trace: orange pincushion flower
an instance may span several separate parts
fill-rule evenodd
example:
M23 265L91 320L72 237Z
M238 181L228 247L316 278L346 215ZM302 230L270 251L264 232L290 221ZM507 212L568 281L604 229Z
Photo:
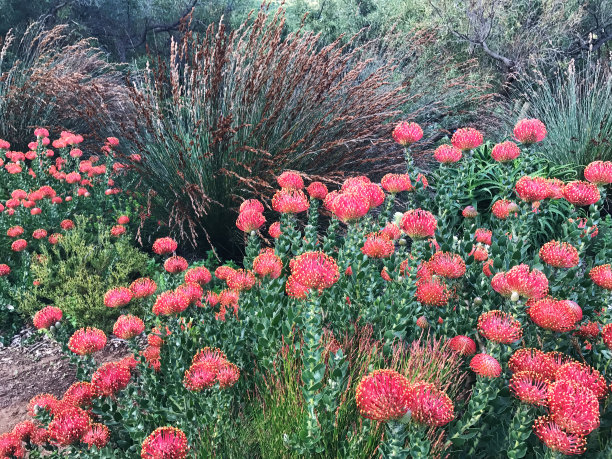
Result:
M159 427L150 434L142 443L141 456L142 459L182 459L186 458L189 450L187 438L183 431L174 427Z
M463 151L475 149L483 143L483 136L481 132L471 127L461 128L456 131L451 138L451 142L453 146Z
M417 287L415 295L417 300L421 303L428 306L436 306L440 307L446 305L450 297L450 293L446 284L440 278L422 278L417 281L416 285Z
M282 260L274 253L274 249L269 248L267 249L263 249L253 262L253 270L258 276L263 277L268 276L273 279L280 277L283 267Z
M612 162L608 161L595 161L587 165L584 171L584 176L586 180L596 185L600 186L607 185L612 183Z
M95 399L95 392L92 385L88 382L83 382L79 381L72 384L65 392L62 400L74 406L85 408L91 406L93 397Z
M90 448L95 445L98 448L103 448L108 442L110 438L110 433L108 427L102 424L98 423L91 423L82 438L82 442L88 445L89 449Z
M153 306L152 311L155 315L168 315L177 314L186 310L189 306L190 302L189 298L180 292L166 291L157 296L157 298Z
M591 269L589 273L590 278L594 283L600 287L608 290L612 290L612 267L609 263L604 265L596 266Z
M206 267L202 266L198 266L190 269L185 272L184 278L185 282L190 283L196 283L202 286L206 285L212 280L212 276L210 272Z
M530 144L543 141L542 140L546 137L547 133L546 127L543 122L538 119L522 119L518 121L513 130L513 134L518 141L524 144Z
M419 382L410 386L409 393L409 409L411 412L411 419L418 423L433 427L438 427L448 424L454 417L454 407L453 403L446 393L436 388L434 384L423 382Z
M498 378L501 374L501 366L497 359L490 355L484 353L480 353L475 355L470 362L470 368L478 375L483 377L492 378Z
M423 132L421 127L417 123L411 122L402 121L397 124L392 133L393 139L399 144L403 146L410 145L420 140L423 136Z
M236 225L238 229L244 232L249 232L258 230L265 222L266 220L262 213L258 212L254 210L248 210L240 213L236 221Z
M203 288L199 284L195 283L185 283L178 286L174 291L186 296L189 300L189 304L194 305L201 306L201 300L204 293Z
M522 176L516 183L515 188L516 192L521 199L526 202L539 202L549 197L549 185L547 180L542 177L536 177Z
M446 252L436 252L431 258L428 263L428 267L437 275L450 279L457 279L464 275L466 271L466 265L462 258L457 254Z
M567 201L577 206L588 206L596 203L600 200L601 196L597 185L588 182L580 181L573 181L568 183L567 183L563 189L564 196Z
M328 189L327 189L326 185L321 182L315 181L310 184L307 188L307 193L311 199L315 199L324 200L328 193Z
M133 294L131 290L125 287L118 287L107 291L104 297L104 302L105 306L113 308L122 307L126 306L133 298Z
M152 279L148 278L140 278L131 283L129 287L132 293L134 298L145 298L150 296L154 294L157 289L157 285Z
M462 157L462 153L461 149L451 145L439 145L434 152L434 159L438 162L445 164L450 164L458 162Z
M185 372L183 383L186 389L193 391L201 391L201 390L213 387L217 379L218 367L216 366L205 363L197 363L188 368Z
M330 203L331 210L338 219L346 223L355 221L366 215L370 209L370 200L362 193L347 192L336 195Z
M414 209L408 211L403 214L400 225L404 232L413 239L420 239L432 237L434 236L437 225L437 221L434 215L427 211L420 209Z
M339 278L339 269L335 260L330 256L322 252L306 252L290 260L289 266L292 272L292 277L300 284L309 289L318 289L319 291L325 288L329 288L337 282Z
M119 362L108 362L103 364L96 370L92 376L91 383L98 397L107 396L112 396L118 392L126 388L129 383L131 376L130 370L123 364Z
M164 238L159 238L154 242L153 247L153 251L159 255L163 255L172 253L176 250L178 246L177 242L173 239L169 237L162 237Z
M409 408L410 398L410 383L406 377L393 370L387 369L376 370L363 377L359 383L356 390L356 401L359 411L362 416L372 420L385 422L400 419L406 414Z
M393 174L389 173L382 177L381 181L381 185L384 190L390 193L394 194L405 191L410 191L413 189L410 178L408 174Z
M547 297L538 300L529 306L527 312L534 323L542 328L558 332L566 332L574 329L577 319L574 311L566 302Z
M551 450L560 452L565 455L582 455L586 450L587 443L584 436L568 433L564 431L552 420L550 416L541 416L535 420L533 427L534 432L539 439Z
M551 266L558 268L570 268L576 266L579 261L579 257L577 249L567 242L560 242L552 240L543 245L540 250L539 255L543 262Z
M38 329L47 329L58 322L61 321L63 314L61 309L57 307L53 306L47 306L40 310L34 315L33 322L34 326Z
M559 380L552 383L549 388L549 409L552 420L560 426L565 431L575 434L586 435L600 426L598 399L590 389L583 387L575 382L567 380Z
M478 320L478 330L482 336L489 340L504 344L510 344L519 340L522 336L522 331L520 323L511 315L499 310L494 310L481 314Z
M113 329L113 334L114 334L121 339L128 340L133 338L143 333L144 331L144 323L139 317L132 315L121 315L114 324Z
M73 335L72 335L68 342L68 348L74 353L78 355L89 355L99 351L105 347L107 340L105 333L100 329L89 327L78 329Z
M275 193L272 199L272 209L281 213L289 213L293 214L307 211L309 207L308 199L302 190L281 189Z
M252 272L242 269L232 271L227 277L226 282L230 289L240 292L241 291L248 291L255 285L256 279Z
M606 381L600 373L595 369L589 366L579 362L568 362L559 367L555 374L556 381L566 380L567 381L572 381L579 384L581 387L590 389L598 399L604 399L608 390Z
M547 378L533 371L520 371L514 373L509 382L510 392L522 402L532 405L539 406L546 406L548 402L548 389L550 382Z
M280 222L276 222L272 224L271 224L269 228L268 229L268 233L271 237L275 239L279 237L282 234L280 226Z
M393 254L395 247L392 241L378 233L371 233L366 236L366 241L361 249L362 253L371 258L388 258Z
M23 227L17 225L17 226L10 227L7 231L7 236L8 236L12 238L20 236L24 233L24 231Z
M476 344L472 339L467 336L463 335L457 335L449 340L448 344L451 349L460 354L464 356L470 356L476 354Z
M285 171L277 177L277 182L280 187L283 188L295 190L300 190L304 188L304 183L302 177L297 172L293 171Z
M60 446L66 446L78 443L86 432L91 422L87 413L78 407L67 407L57 414L51 422L48 427L49 436L52 442Z
M520 154L520 149L514 142L510 141L505 141L494 146L491 152L491 156L495 161L503 163L512 161L516 159Z
M178 256L172 256L167 259L164 263L164 269L168 272L174 274L179 273L184 271L188 268L188 264L185 258Z

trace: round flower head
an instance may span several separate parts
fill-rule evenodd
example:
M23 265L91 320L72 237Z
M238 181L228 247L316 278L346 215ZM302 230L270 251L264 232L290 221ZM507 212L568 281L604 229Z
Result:
M393 370L387 369L376 370L363 377L359 383L356 390L356 401L358 410L363 417L376 421L386 422L392 420L400 419L407 413L410 401L410 383L406 377Z
M365 196L368 200L370 209L380 206L385 200L385 194L383 190L379 185L372 183L363 186L363 192ZM354 192L353 190L348 192ZM357 191L358 193L361 191Z
M540 298L546 295L548 291L548 280L542 272L536 269L530 270L526 264L521 264L513 267L505 273L499 273L494 276L491 283L493 289L504 296L509 297L515 292L520 296L526 298Z
M522 348L515 351L508 361L508 366L511 372L515 373L520 372L531 372L539 375L546 379L554 379L554 372L551 376L551 370L550 359L540 350L532 348Z
M552 383L549 388L549 409L552 420L558 424L561 428L567 432L575 434L586 435L600 426L599 411L599 403L597 398L591 390L573 381L565 380L559 380Z
M391 241L397 241L401 236L401 231L399 227L395 224L391 222L388 222L383 229L379 231L380 236L384 237Z
M402 121L397 124L392 133L393 139L399 144L404 146L409 145L418 141L423 137L423 131L421 127L416 123L412 122L408 122Z
M73 221L69 219L64 219L60 224L61 229L66 230L70 230L74 228L75 226L74 222Z
M605 398L608 390L606 381L597 370L589 366L579 362L568 362L559 367L555 374L556 381L561 381L563 380L577 382L581 387L590 389L594 394L600 400Z
M55 245L56 244L61 240L63 236L61 234L57 233L52 233L48 238L48 240L51 245Z
M473 128L467 127L469 128L461 128L456 131L451 138L451 142L453 146L464 151L474 149L483 144L483 136L481 132Z
M4 458L22 458L26 457L26 451L22 444L21 440L18 435L13 432L8 432L0 435L0 456Z
M610 349L612 350L612 324L607 324L603 326L602 331L602 336L604 344Z
M181 313L189 307L190 303L190 299L181 292L166 291L158 295L151 311L156 315L169 315Z
M308 199L307 198L303 191L299 190L285 189L281 189L275 193L272 199L272 209L281 213L289 213L294 214L306 211L309 207Z
M149 344L141 354L145 359L147 363L149 368L152 368L155 372L160 371L161 367L161 360L160 355L161 351L160 347L154 346Z
M594 283L600 287L608 290L612 290L612 267L609 263L604 265L596 266L591 269L589 273L590 278Z
M188 268L188 264L185 258L178 256L173 256L169 258L164 262L164 268L168 273L176 274L184 271Z
M462 216L465 218L476 218L479 214L476 208L475 207L470 205L471 206L466 206L462 211Z
M23 227L17 225L17 226L10 227L7 231L7 236L8 236L12 238L21 236L24 232L24 231Z
M429 324L425 316L421 316L417 319L416 324L419 328L426 330L429 326Z
M390 193L394 194L405 191L410 191L413 189L410 178L408 174L393 174L389 173L382 177L381 181L381 185L384 190Z
M98 423L91 423L82 438L82 442L88 445L89 449L90 448L95 445L97 448L101 448L105 447L108 442L110 438L110 433L108 427L102 424Z
M113 329L113 334L114 334L121 339L128 340L133 338L139 335L144 332L144 322L138 317L131 315L121 315L114 324Z
M291 260L289 265L296 282L308 289L320 289L329 288L337 282L339 278L339 269L335 260L330 256L322 252L305 252Z
M231 274L234 270L234 268L227 266L223 265L225 266L220 266L216 269L214 274L218 279L223 280L225 281Z
M112 396L118 392L126 388L129 383L131 376L130 370L123 364L119 362L108 362L103 364L96 370L92 376L91 383L97 396L99 397L106 396Z
M262 203L258 200L256 199L251 199L243 201L239 208L239 213L245 212L248 211L255 211L261 213L265 212L264 211L264 207Z
M434 384L423 382L418 382L411 386L409 390L410 395L409 400L409 409L411 413L411 419L418 423L433 427L438 427L448 424L454 417L454 407L453 403L446 393L436 388Z
M187 457L189 451L187 438L183 431L174 427L159 427L150 434L142 443L141 456L142 459L183 459Z
M101 330L96 328L86 327L78 330L72 335L68 342L68 348L74 353L78 355L89 355L99 351L105 347L107 340L105 333Z
M580 326L578 330L575 333L575 335L585 339L592 340L596 339L599 336L600 328L598 323L588 321ZM607 344L604 339L604 344L608 345Z
M11 245L11 250L15 252L20 252L24 250L27 246L27 241L24 239L16 239Z
M261 213L254 210L249 210L240 213L236 221L236 225L239 230L249 233L257 230L265 223L266 219Z
M145 298L150 296L154 294L157 289L157 285L152 279L148 278L139 278L130 284L129 288L132 293L134 298Z
M603 186L612 183L612 162L608 161L595 161L586 166L584 172L584 176L586 180L598 186Z
M371 233L367 235L365 243L361 249L362 253L370 258L388 258L393 254L395 247L392 241L378 233Z
M110 231L111 236L116 237L118 237L122 235L126 232L126 230L125 226L121 225L116 225L112 227Z
M0 277L6 276L10 274L11 270L9 266L6 264L0 264Z
M546 406L548 402L548 388L550 384L550 381L538 373L530 371L520 371L513 374L509 382L509 387L512 394L522 402L528 404L538 406Z
M243 269L239 269L233 271L226 279L226 283L231 290L239 291L248 291L255 285L256 279L252 272Z
M32 435L37 428L37 424L30 420L26 420L20 422L13 427L12 433L21 441L29 441ZM0 450L1 452L1 445Z
M38 329L47 329L61 321L63 314L61 309L57 307L53 306L46 306L35 314L33 318L33 322L34 326Z
M463 335L457 335L449 340L448 344L451 349L456 352L464 356L470 356L476 354L476 344L472 339L467 336Z
M192 365L203 363L207 364L213 367L218 369L224 362L227 362L227 357L220 349L216 348L204 347L198 351L192 360Z
M563 301L548 297L539 299L529 306L527 312L534 323L542 328L558 332L566 332L574 329L577 318L573 308Z
M73 406L84 408L91 406L93 397L95 399L95 392L92 385L88 382L83 382L79 381L72 384L65 392L62 400Z
M55 396L50 394L45 393L43 394L39 394L34 397L29 401L28 406L28 413L31 417L35 417L37 413L43 410L49 412L47 413L53 414L57 412L57 409L61 404Z
M272 224L271 224L269 228L268 229L268 233L271 237L275 239L279 237L282 234L280 226L280 222L276 222Z
M310 198L313 199L324 200L328 193L328 189L327 189L326 185L321 182L315 181L308 186L306 190Z
M563 189L563 195L567 201L577 206L588 206L596 203L600 200L601 196L597 185L588 182L580 181L573 181L568 183L567 183Z
M492 212L495 217L499 219L504 220L509 217L510 213L512 212L516 213L519 209L517 205L513 202L506 200L502 199L495 202L492 207Z
M434 159L438 162L445 164L450 164L458 162L462 157L462 151L458 148L451 145L439 145L434 152Z
M478 228L475 232L475 238L477 242L488 245L491 245L492 241L492 231L484 228Z
M523 119L518 121L513 130L514 137L521 143L526 144L530 144L543 141L542 140L546 137L547 133L546 127L543 122L537 119Z
M345 193L341 193L335 196L330 204L331 210L338 219L345 223L356 221L366 215L370 209L370 202L367 196L362 193L347 192Z
M66 446L78 443L86 432L90 424L90 419L87 413L78 407L67 407L57 414L48 426L49 437L54 444L61 446Z
M161 255L169 254L174 252L178 246L177 242L173 239L169 237L158 238L158 239L154 241L153 246L153 250L156 254Z
M302 177L297 172L293 171L285 171L277 177L277 182L280 187L283 188L295 190L300 190L304 188L304 183Z
M46 237L47 237L48 234L46 230L44 229L38 229L33 232L32 237L35 239L42 239Z
M221 291L219 295L219 301L222 305L227 307L232 306L237 306L239 299L239 292L230 289L226 289Z
M273 279L280 277L283 266L282 260L274 253L274 249L271 248L267 249L263 249L259 255L253 260L253 270L258 276L263 277L268 276Z
M121 225L124 225L130 222L130 220L128 216L126 215L122 215L117 218L117 223Z
M464 275L466 271L466 265L462 258L457 254L446 252L436 252L431 258L428 263L428 267L437 275L450 279L457 279Z
M553 421L550 416L541 416L535 420L533 427L534 432L539 439L550 449L565 455L582 455L586 450L587 443L585 438L581 435L571 434L564 431Z
M186 389L192 391L196 392L213 387L217 379L218 367L207 363L195 363L190 368L185 371L183 383Z
M547 179L540 177L535 177L523 176L516 182L515 189L518 196L525 202L536 202L541 201L549 197L549 185Z
M490 355L484 353L480 353L475 355L470 362L470 367L477 375L488 378L498 378L501 374L501 366L499 362L495 358Z
M407 211L403 215L400 224L400 226L407 235L413 239L420 239L432 237L434 236L437 225L437 221L434 215L427 211L420 209L415 209Z
M543 245L538 253L543 262L553 267L560 268L570 268L576 266L579 261L579 257L577 249L567 242L559 242L553 240Z
M212 280L212 276L210 272L207 268L202 266L192 268L185 272L184 278L185 282L190 283L196 283L201 286L205 286L207 284Z
M105 306L113 308L122 307L126 306L133 299L133 294L131 290L127 288L123 287L118 287L107 291L104 297L104 302Z
M446 305L450 297L450 293L445 283L440 278L424 278L418 280L416 284L417 287L415 295L418 302L427 306L435 306L440 307Z
M224 362L218 369L217 377L217 381L219 384L219 388L223 389L231 387L236 384L238 380L240 375L240 371L238 367L232 363L228 362Z
M514 142L510 141L505 141L494 146L491 152L491 156L495 161L504 163L512 161L519 157L520 153L520 149Z
M493 310L480 315L477 327L480 334L487 339L496 342L504 344L510 344L521 339L522 335L522 331L520 323L511 315L499 310Z
M195 283L185 283L178 286L175 291L185 296L189 299L189 304L192 305L201 306L201 300L204 293L203 288L199 284Z

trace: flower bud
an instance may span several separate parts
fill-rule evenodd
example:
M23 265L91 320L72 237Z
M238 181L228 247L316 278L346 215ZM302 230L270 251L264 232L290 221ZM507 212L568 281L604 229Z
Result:
M518 292L512 292L510 299L513 302L518 302L519 300L519 296Z
M482 305L483 301L481 297L476 297L474 300L474 305L478 306Z

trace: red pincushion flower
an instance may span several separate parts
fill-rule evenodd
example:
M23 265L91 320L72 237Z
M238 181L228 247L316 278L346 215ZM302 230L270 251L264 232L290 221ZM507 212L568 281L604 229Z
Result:
M89 449L90 448L95 445L98 448L103 448L108 442L110 438L110 433L108 427L102 424L98 423L92 423L88 428L82 438L82 442L88 445Z
M48 234L46 230L44 229L37 229L32 233L32 237L35 239L42 239L46 237L47 237Z
M10 267L6 264L0 264L0 277L7 276L11 271Z
M460 354L464 356L470 356L476 354L476 344L472 339L467 336L463 335L457 335L449 340L448 344L451 349Z
M450 297L450 293L445 283L440 278L422 278L417 281L416 285L417 287L415 295L416 299L421 303L428 306L436 306L440 307L446 305Z
M371 258L388 258L393 254L395 247L392 241L378 233L371 233L366 236L366 241L361 249L362 253Z
M16 252L20 252L24 250L27 246L27 241L24 239L16 239L11 245L11 249Z
M522 336L522 331L520 323L511 315L499 310L493 310L480 315L477 326L478 330L482 336L489 340L505 344L510 344L519 340Z
M233 306L237 306L239 299L239 292L230 289L226 289L221 291L219 295L219 301L221 305L226 307Z
M408 122L402 121L397 124L392 133L393 139L398 143L403 146L410 145L420 140L423 136L423 131L421 127L416 123L412 122Z
M37 425L33 422L29 420L25 420L20 422L13 427L12 433L21 441L29 441L32 435L35 431L37 429Z
M121 225L124 225L130 222L130 221L129 217L125 215L122 215L117 218L117 223Z
M581 435L572 434L564 431L553 421L550 416L541 416L535 420L533 427L534 432L539 439L551 450L560 452L565 455L582 455L586 450L587 443L585 438Z
M590 389L599 400L605 398L608 390L606 381L600 373L595 369L589 366L579 362L568 362L559 367L555 374L556 381L561 381L563 380L576 382L582 387Z
M180 292L167 291L158 295L151 311L156 315L168 315L177 314L186 310L189 306L190 302L189 298Z
M466 206L462 211L462 216L465 218L476 218L479 214L476 208L475 207L470 205L471 206Z
M219 266L215 271L215 275L218 279L223 280L227 280L227 279L231 274L234 270L235 269L229 266Z
M12 238L20 236L24 233L24 231L23 227L17 225L17 226L10 227L7 231L7 236L8 236Z
M528 348L522 348L514 352L508 362L508 366L511 372L515 373L520 372L532 372L537 374L546 379L554 379L554 371L551 371L551 359L544 353L538 349Z
M596 203L600 200L601 196L597 185L588 182L580 181L573 181L568 183L567 183L563 189L563 195L567 201L577 206L588 206Z
M487 277L491 277L492 276L491 267L493 266L493 262L495 262L491 259L489 260L487 260L483 265L482 271Z
M515 189L517 194L523 201L530 202L536 202L541 201L549 197L549 193L550 193L548 181L542 177L535 177L523 176L516 182Z
M225 362L227 362L227 358L225 354L219 348L204 347L197 352L194 356L192 360L192 365L200 363L205 363L214 367L218 368Z
M185 272L184 278L185 282L190 283L196 283L202 286L206 285L212 280L212 276L210 272L207 268L202 266L192 268Z
M604 344L610 349L612 350L612 324L607 324L603 326L602 331L602 336Z
M510 214L512 212L516 213L519 209L517 205L513 202L506 200L502 199L495 202L493 205L491 210L495 217L503 220L507 218Z
M107 340L105 333L100 329L89 327L78 329L69 340L68 345L69 349L74 353L78 355L89 355L99 351L105 347Z
M542 328L558 332L566 332L574 329L577 320L576 315L572 308L566 302L547 297L538 300L529 306L527 312L534 323Z
M228 362L224 362L219 368L217 375L217 380L219 384L219 388L222 389L231 387L236 384L238 380L240 375L240 371L238 367L232 363Z
M248 210L240 213L236 221L236 225L238 229L244 232L249 232L258 230L265 222L266 220L262 213L258 212L254 210Z
M448 424L454 417L454 407L453 403L446 393L436 388L434 384L423 382L418 382L409 388L409 409L411 412L411 419L418 423L433 427L438 427Z
M47 411L52 414L57 413L57 408L60 403L58 399L54 395L45 393L43 394L39 394L34 397L29 401L28 406L28 412L31 417L35 417L39 412L43 410Z
M486 247L482 246L479 244L473 248L469 255L473 255L475 260L481 262L487 260L489 255L487 250Z
M427 329L429 325L429 324L425 316L421 316L417 319L416 324L417 326L422 329Z
M567 242L559 242L553 240L543 245L539 251L539 255L543 262L553 267L560 268L570 268L576 266L579 261L579 257L577 249Z
M543 122L538 119L523 119L518 121L513 130L513 134L518 141L524 144L530 144L543 141L542 140L546 137L547 133L546 127Z
M62 400L73 406L84 408L91 406L93 397L95 399L95 392L92 385L88 382L79 381L72 384L65 392Z
M189 304L192 305L201 306L201 300L204 293L203 288L199 284L195 283L185 283L178 286L174 291L185 296L189 299Z
M385 237L391 241L395 241L401 237L401 231L399 227L393 223L389 222L385 225L385 227L378 233L383 237Z
M53 233L55 234L51 234L48 238L49 243L53 245L57 244L62 238L63 237L62 235L58 233Z
M589 273L590 278L594 283L600 287L608 290L612 290L612 267L609 263L604 265L596 266L591 269Z
M204 300L208 305L212 307L217 306L215 305L219 303L219 297L216 293L211 291L207 291L204 296Z
M116 287L106 292L104 298L104 302L105 306L113 308L122 307L126 306L133 299L133 294L131 290L125 287Z
M600 331L599 324L595 322L591 322L589 321L579 327L579 328L575 333L575 335L585 339L591 339L589 340L596 339L598 336ZM605 344L605 339L604 342Z
M410 178L408 174L393 174L389 173L382 177L381 181L381 185L384 190L390 193L394 194L405 191L410 191L413 189Z
M154 346L149 344L141 354L145 359L147 363L149 368L152 368L155 372L160 371L161 367L161 363L160 354L161 350L160 347Z
M195 363L190 368L185 371L183 383L186 389L193 391L199 391L213 387L216 381L218 370L217 366L206 363Z
M470 362L470 368L478 375L483 377L492 378L498 378L501 374L501 366L499 362L495 358L490 355L484 353L480 353L475 355Z
M310 184L307 188L307 193L311 199L315 199L324 200L328 193L328 189L327 189L326 185L321 182L315 181Z
M285 290L288 296L299 299L306 299L309 289L298 281L296 277L291 274L287 279L285 286Z
M565 182L555 178L550 179L546 179L548 185L549 191L548 198L553 199L561 199L565 197L563 191L565 186Z
M337 282L339 278L339 269L335 260L330 256L322 252L306 252L290 260L290 267L294 280L303 286L308 289L318 289L319 291L325 288L329 288Z
M487 245L491 245L492 241L492 231L484 228L478 228L475 232L475 237L476 241Z
M281 189L275 193L272 199L272 209L281 213L289 213L293 214L303 212L309 209L309 205L308 200L305 194L301 190Z
M504 163L512 161L519 157L520 153L520 149L514 142L510 141L506 141L501 143L494 146L491 152L491 156L495 161Z
M116 225L112 227L110 231L110 235L113 237L118 237L126 233L126 228L122 225Z
M414 209L408 211L403 214L400 225L404 232L413 239L420 239L432 237L434 236L437 225L437 221L434 215L427 211L420 209Z
M152 247L154 252L159 255L163 255L172 253L176 250L178 246L177 242L173 239L169 237L162 237L164 238L159 238L154 242Z
M276 222L272 224L271 224L269 228L268 229L268 233L271 237L275 239L279 237L282 234L280 226L280 222Z
M73 184L78 182L81 180L81 176L79 173L75 172L72 172L67 174L65 179L68 184Z
M379 185L371 183L363 187L363 191L364 195L368 198L369 204L370 209L380 206L384 202L385 198L385 194L383 190ZM349 192L355 192L354 190Z
M366 215L370 209L370 201L366 195L350 192L337 194L330 203L331 210L338 219L346 223L355 221Z
M90 424L90 419L87 413L78 407L67 407L57 414L51 422L48 427L49 436L52 442L60 446L66 446L78 443L86 432Z
M14 432L8 432L0 435L0 457L8 459L9 458L22 458L26 457L26 451L22 444L20 439Z
M506 297L511 297L512 293L516 293L522 297L527 298L540 298L546 295L548 288L548 280L544 274L539 270L535 269L530 272L529 268L526 264L521 264L513 267L508 271L504 273L497 273L492 279L491 284L494 290Z
M119 362L108 362L103 364L96 370L92 376L91 383L95 391L96 395L100 397L105 396L112 396L118 392L126 388L129 383L131 376L130 370L126 366Z
M359 383L356 390L356 401L359 412L362 416L372 420L385 422L400 419L406 414L409 408L410 398L410 383L406 377L393 370L387 369L376 370L363 377Z
M300 190L304 188L304 183L302 177L297 172L293 171L285 171L277 177L277 182L280 187L283 188L295 190Z
M451 142L453 146L464 151L474 149L483 144L483 136L481 132L471 127L461 128L456 131L451 138Z
M461 149L451 145L439 145L434 152L434 159L438 162L445 164L450 164L458 162L462 157L462 153Z
M551 384L549 388L549 409L552 420L556 423L564 430L570 433L584 435L588 434L600 426L599 413L599 403L597 398L593 392L589 389L581 386L575 382L567 380L558 380Z
M30 441L33 445L40 446L44 445L44 444L48 443L49 439L49 437L47 429L40 427L42 428L37 428L33 433Z
M38 329L47 329L58 322L61 321L63 314L61 309L57 307L53 306L46 306L35 314L33 318L33 322L34 326Z
M537 373L532 371L520 371L514 373L509 382L509 386L511 393L521 401L521 402L537 406L546 406L548 402L548 390L550 383L548 379Z
M464 275L466 271L466 265L462 258L457 254L446 252L436 252L431 258L428 263L428 267L437 275L450 279L457 279Z
M168 273L176 274L184 271L188 268L188 264L185 258L178 256L173 256L169 258L164 262L164 268Z
M145 298L150 296L154 294L157 289L157 285L152 279L148 278L140 278L131 283L129 287L132 293L134 298Z
M189 450L187 438L183 431L174 427L159 427L150 434L142 443L141 456L142 459L182 459L186 458Z
M612 162L608 161L595 161L587 165L584 171L584 176L586 180L599 186L607 185L612 183Z
M280 277L283 266L282 260L274 253L274 249L270 248L266 249L263 249L259 255L253 260L253 270L258 276L263 277L268 276L273 279Z
M128 340L133 338L143 333L145 328L144 323L139 317L132 315L121 315L114 324L113 329L113 334L114 334L121 339Z
M60 223L60 227L64 230L70 230L74 228L75 226L75 225L73 221L69 219L65 219Z
M227 277L226 282L230 289L238 292L243 291L248 291L255 285L256 279L252 272L242 269L232 271Z
M262 203L258 200L256 199L251 199L243 201L239 208L239 213L245 212L249 210L253 210L263 214L264 210L264 207Z

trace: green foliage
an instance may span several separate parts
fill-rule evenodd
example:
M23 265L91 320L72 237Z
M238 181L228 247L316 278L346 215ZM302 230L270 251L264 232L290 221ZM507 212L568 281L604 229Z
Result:
M112 241L107 228L96 223L89 222L83 217L77 219L75 229L65 233L58 244L49 248L43 246L40 254L31 265L32 276L40 283L25 293L19 304L19 311L29 317L44 306L50 304L60 307L76 327L94 326L109 332L120 311L104 306L104 294L111 288L118 286L127 286L131 281L150 273L154 266L148 256L132 246L126 236ZM130 313L138 315L143 313L142 308L130 309Z

